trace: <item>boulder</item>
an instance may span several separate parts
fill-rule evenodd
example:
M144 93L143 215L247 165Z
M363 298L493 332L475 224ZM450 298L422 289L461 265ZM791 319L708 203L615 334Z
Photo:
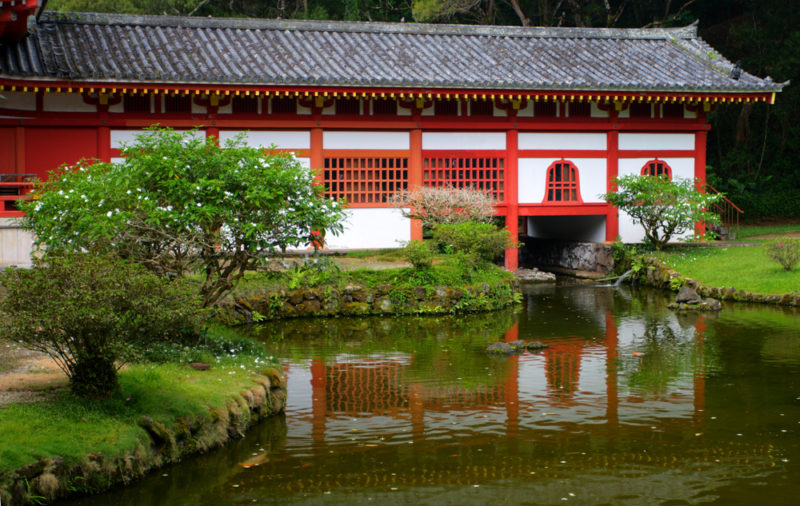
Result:
M531 341L526 344L526 346L527 350L536 352L545 349L550 347L540 341Z
M486 352L492 354L504 355L508 355L513 354L514 350L508 343L502 342L496 342L487 346Z
M519 269L514 272L514 274L518 280L523 282L546 281L555 281L557 277L553 273L541 271L535 268L530 269Z
M682 286L675 299L675 302L679 304L699 304L702 302L702 298L698 295L696 291L688 286Z
M513 341L508 343L508 344L512 349L514 351L524 351L526 348L526 344L524 341L520 340L517 340Z

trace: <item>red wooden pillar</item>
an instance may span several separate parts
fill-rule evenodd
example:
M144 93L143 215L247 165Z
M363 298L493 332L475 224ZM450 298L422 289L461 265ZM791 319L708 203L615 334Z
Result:
M506 213L505 224L513 241L517 241L519 233L518 226L519 215L518 204L518 132L515 128L507 131L506 142L505 195ZM519 251L517 247L506 249L505 254L505 268L511 271L518 269L519 265Z
M206 137L207 139L211 138L215 139L215 142L218 146L220 142L219 139L219 128L215 127L210 127L206 129Z
M320 171L324 168L323 149L323 132L322 128L312 128L310 132L310 168L315 171ZM321 180L321 175L317 174L317 179Z
M413 190L417 188L421 188L423 184L422 163L422 130L418 128L410 130L409 178L408 183L408 189ZM422 240L423 234L422 220L413 219L411 222L411 240Z
M695 160L694 173L696 180L696 186L699 191L705 192L706 176L706 148L707 130L702 130L695 133ZM696 233L699 235L704 235L705 231L705 225L699 222L696 227ZM706 128L705 120L703 114L703 127Z
M618 146L619 134L618 130L610 130L607 134L607 185L606 192L610 193L615 190L614 183L614 179L618 176L619 162L619 151ZM608 203L606 214L606 241L615 241L619 234L619 220L618 209L614 206ZM616 117L611 119L616 122Z
M108 127L102 126L97 129L97 158L104 162L111 162L110 130Z

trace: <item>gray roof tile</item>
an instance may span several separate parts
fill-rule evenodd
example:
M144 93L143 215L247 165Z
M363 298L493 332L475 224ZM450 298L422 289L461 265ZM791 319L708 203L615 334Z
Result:
M245 19L224 19L93 14L58 14L45 12L30 36L15 44L0 45L0 77L136 83L181 83L254 85L440 88L515 90L757 92L781 91L782 85L744 72L737 81L728 76L733 65L697 36L695 26L675 29L605 29L547 28Z

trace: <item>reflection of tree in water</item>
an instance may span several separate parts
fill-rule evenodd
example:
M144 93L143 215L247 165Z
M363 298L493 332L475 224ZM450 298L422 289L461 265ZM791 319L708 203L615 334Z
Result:
M620 358L620 371L631 389L651 393L665 393L669 387L681 378L691 377L714 368L713 363L718 356L704 339L697 315L678 315L678 328L662 318L647 317L643 319L644 329L641 336L637 336L633 343L634 351L641 356L623 354Z

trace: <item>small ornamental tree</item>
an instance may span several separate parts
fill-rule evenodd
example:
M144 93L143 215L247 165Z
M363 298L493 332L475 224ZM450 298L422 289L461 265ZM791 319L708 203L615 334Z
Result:
M629 175L615 179L616 192L600 195L608 202L630 215L634 223L643 225L646 241L659 251L671 238L691 230L698 223L715 224L719 223L719 217L707 209L723 197L718 194L706 194L697 190L694 181L687 179L670 180L666 177L645 175Z
M156 276L140 265L108 256L100 257L89 254L74 253L63 255L48 255L44 260L36 260L32 269L9 269L0 276L0 283L7 291L0 303L0 336L51 356L69 378L72 392L80 397L107 398L118 388L117 370L132 351L160 339L173 339L196 329L202 315L196 292L188 286L185 280L171 280Z
M203 278L200 290L205 307L211 305L231 289L247 270L254 268L269 255L290 247L308 244L316 232L339 233L343 211L340 204L324 197L324 187L314 184L314 175L289 154L276 153L246 146L241 136L219 146L215 139L201 139L192 132L177 132L167 129L152 129L138 136L135 142L122 148L123 162L115 164L83 161L52 174L48 180L37 185L32 193L32 199L23 205L26 226L35 233L37 244L48 249L85 250L113 253L123 258L131 258L159 275L182 276L199 270Z
M490 196L483 192L470 188L456 188L448 187L423 187L399 194L393 200L394 206L403 210L403 215L408 218L421 219L425 227L432 228L440 224L453 224L471 222L489 223L495 213L493 202Z

